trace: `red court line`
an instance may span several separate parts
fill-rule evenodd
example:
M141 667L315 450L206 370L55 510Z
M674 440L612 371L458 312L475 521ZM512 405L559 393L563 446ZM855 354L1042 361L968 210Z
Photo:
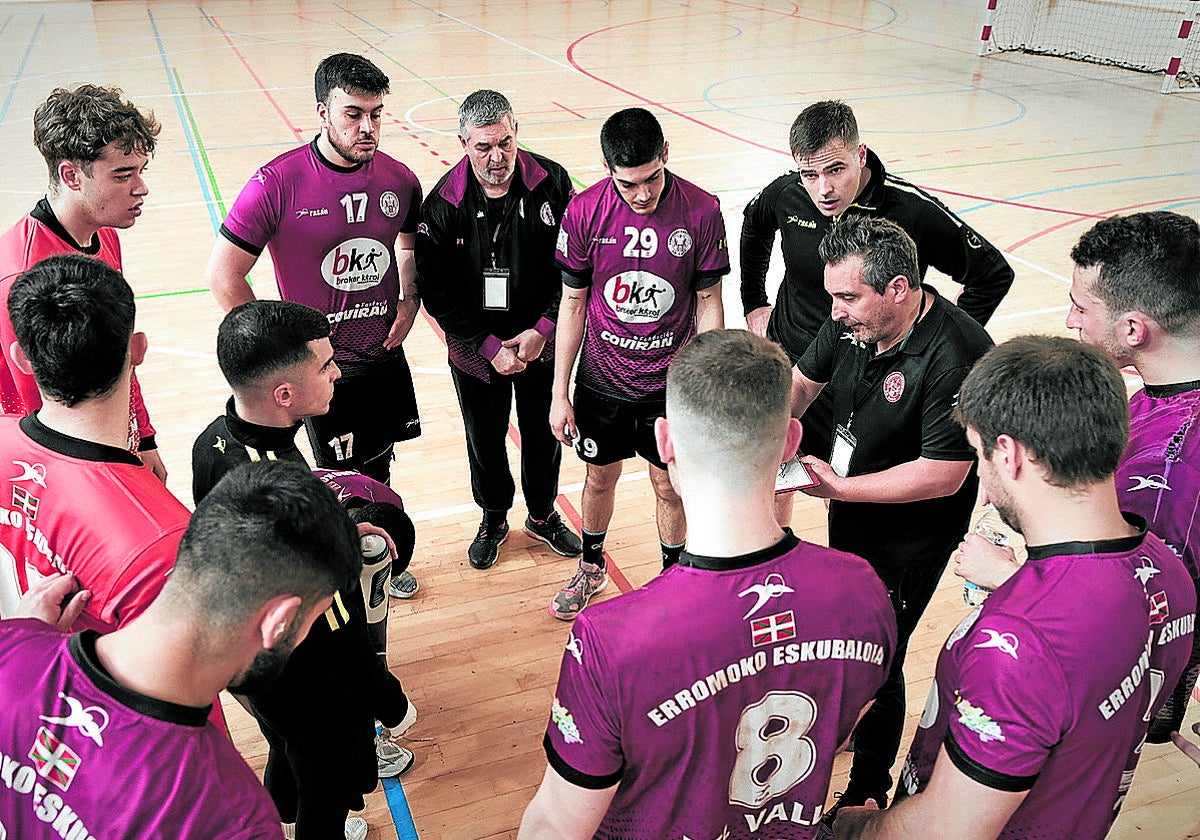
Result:
M279 115L285 124L298 139L302 138L302 133L290 119L274 97L267 89L262 80L253 69L244 55L235 44L224 27L220 25L215 17L209 16L213 25L226 41L228 45L258 86L260 90Z
M1110 209L1088 218L1102 219L1117 213L1184 201L1200 200L1200 196L1168 198ZM1069 226L1084 221L1084 219L1073 219L1044 229L1014 243L1003 250L1007 252L1012 251L1053 232Z
M551 103L561 109L581 119L587 120L587 117L572 109L556 101L552 100Z

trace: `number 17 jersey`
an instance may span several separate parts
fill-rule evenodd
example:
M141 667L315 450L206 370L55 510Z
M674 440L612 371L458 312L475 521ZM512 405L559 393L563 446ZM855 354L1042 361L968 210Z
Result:
M789 533L777 545L740 558L709 558L689 555L642 588L589 608L575 621L564 654L544 747L551 767L568 782L595 790L620 785L595 837L607 840L805 839L814 837L824 808L835 754L886 677L897 639L894 613L882 584L866 562L853 555L803 543Z

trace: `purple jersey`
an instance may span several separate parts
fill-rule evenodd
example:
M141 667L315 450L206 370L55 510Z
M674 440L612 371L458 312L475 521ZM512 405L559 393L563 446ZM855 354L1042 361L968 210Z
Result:
M676 353L691 337L695 329L696 292L716 284L729 269L725 229L717 198L679 177L666 173L667 182L653 215L636 215L619 195L611 179L606 178L569 200L559 233L557 261L564 270L578 280L578 288L591 287L587 303L586 324L577 382L612 398L632 402L659 395L665 388L667 366Z
M327 486L337 494L339 503L346 505L349 499L359 500L363 505L375 502L392 504L403 511L404 505L402 498L390 487L357 471L341 470L314 469L313 473Z
M1121 509L1141 516L1147 520L1149 530L1180 554L1195 579L1200 576L1200 472L1200 391L1195 382L1182 386L1151 386L1135 394L1130 401L1130 439L1117 472L1117 485Z
M222 227L222 233L235 244L256 255L269 247L281 298L314 307L327 315L332 331L331 339L338 364L352 370L386 356L382 345L395 319L400 290L395 244L398 233L416 233L422 194L417 178L408 167L379 151L366 163L350 169L336 167L319 155L314 142L285 153L259 169L243 188Z
M852 555L800 542L789 533L777 546L727 561L689 555L640 589L586 609L575 622L563 658L545 744L550 764L562 778L584 787L601 788L621 782L596 837L647 840L666 838L812 838L822 815L835 754L887 674L897 637L893 610L883 586L866 562Z
M118 840L230 840L275 840L283 837L277 811L267 793L226 736L205 720L209 709L180 706L144 696L113 682L95 655L96 633L90 631L68 638L37 620L0 621L0 837L24 840L63 838Z
M1144 532L1134 536L1095 543L1079 542L1029 548L1029 560L977 610L968 615L948 639L938 661L934 683L901 777L901 793L913 794L927 784L942 745L956 768L977 782L997 790L1029 792L999 837L1051 840L1102 838L1108 833L1131 782L1150 719L1178 679L1191 652L1196 603L1195 590L1183 562L1154 535Z

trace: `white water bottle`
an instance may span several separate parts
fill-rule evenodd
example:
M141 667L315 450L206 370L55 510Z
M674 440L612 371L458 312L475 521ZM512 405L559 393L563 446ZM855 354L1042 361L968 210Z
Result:
M998 546L1008 546L1010 542L998 512L993 505L989 505L983 515L972 530L974 534L981 536ZM975 607L982 605L992 591L969 581L965 579L963 590L963 599L968 606Z

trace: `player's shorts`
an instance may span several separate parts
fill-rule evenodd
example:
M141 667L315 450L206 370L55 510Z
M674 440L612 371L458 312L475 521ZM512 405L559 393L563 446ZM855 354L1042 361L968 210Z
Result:
M574 395L574 412L578 435L575 448L582 461L600 466L607 465L638 455L660 469L666 469L666 465L659 457L654 431L655 419L665 416L665 394L659 399L635 403L616 400L582 386L577 386Z
M366 466L386 455L389 462L393 443L419 437L421 428L411 374L406 358L401 355L336 381L329 413L304 420L317 465L327 469L362 471L374 475Z

